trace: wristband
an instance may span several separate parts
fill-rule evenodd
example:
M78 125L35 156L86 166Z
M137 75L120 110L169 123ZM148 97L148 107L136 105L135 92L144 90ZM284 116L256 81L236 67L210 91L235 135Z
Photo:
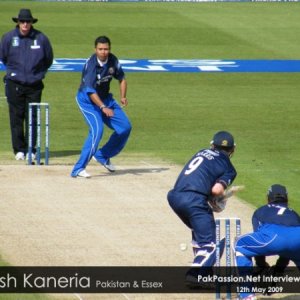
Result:
M106 104L105 106L104 104L100 106L100 110L103 110L101 109L106 108Z

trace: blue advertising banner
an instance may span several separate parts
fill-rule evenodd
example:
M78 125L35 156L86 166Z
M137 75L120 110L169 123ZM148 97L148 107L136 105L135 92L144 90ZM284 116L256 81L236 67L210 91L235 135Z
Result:
M177 59L163 59L155 60L143 59L139 60L129 59L122 59L120 62L125 72L300 72L300 60L221 60L199 59L187 59L183 60ZM86 59L80 58L76 59L60 58L56 58L49 71L58 72L81 72ZM5 67L0 61L0 71L4 71Z

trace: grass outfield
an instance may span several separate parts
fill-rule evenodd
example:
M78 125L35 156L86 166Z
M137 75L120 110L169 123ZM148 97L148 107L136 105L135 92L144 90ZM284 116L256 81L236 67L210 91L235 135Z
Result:
M245 184L247 188L240 196L255 205L260 205L264 200L267 187L273 183L281 183L287 185L293 206L300 212L298 181L299 175L300 126L299 122L300 108L300 73L294 73L146 73L127 73L129 85L128 98L131 104L125 109L133 124L133 131L128 145L121 155L124 159L141 155L150 156L182 164L199 148L207 146L214 132L221 129L230 130L236 138L237 148L233 161L238 171L237 184ZM14 27L11 17L16 16L21 7L30 7L34 16L40 20L35 26L48 35L53 45L56 58L64 57L71 58L87 57L93 52L93 42L96 36L106 34L112 38L112 50L119 58L128 59L142 58L159 59L299 59L300 40L295 38L300 34L299 3L67 3L15 2L0 2L0 36ZM52 162L73 164L75 161L88 131L74 101L80 78L80 73L49 73L45 81L44 100L51 104L51 144ZM15 163L12 159L8 121L7 104L0 98L0 122L1 126L0 147L0 163ZM118 95L117 84L113 83L113 92ZM3 96L3 86L0 85L0 96Z
M16 294L9 294L1 293L0 295L0 299L3 300L25 300L50 300L51 298L44 294L20 294L22 293ZM8 267L10 266L7 262L2 259L1 254L0 256L0 266L3 267ZM5 272L1 273L4 274L4 273ZM63 298L60 299L63 300Z

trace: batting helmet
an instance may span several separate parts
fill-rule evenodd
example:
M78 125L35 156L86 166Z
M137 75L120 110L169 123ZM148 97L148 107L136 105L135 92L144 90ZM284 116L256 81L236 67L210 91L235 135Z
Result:
M233 136L228 132L226 131L219 131L214 135L212 140L211 143L215 148L224 150L228 151L232 151L234 149L235 145Z
M267 198L269 203L280 202L288 202L288 193L285 186L278 184L274 184L268 189Z

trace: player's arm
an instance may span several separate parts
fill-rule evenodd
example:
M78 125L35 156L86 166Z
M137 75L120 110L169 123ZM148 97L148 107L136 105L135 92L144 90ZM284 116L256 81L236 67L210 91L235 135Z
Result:
M108 117L112 117L114 114L113 110L105 106L105 105L98 95L97 93L90 93L89 96L92 102L99 107L104 114Z
M124 78L120 80L119 79L120 91L120 101L123 106L127 106L128 105L128 101L126 96L127 92L127 82L125 78Z
M220 212L224 210L225 209L227 200L231 197L236 193L244 188L243 186L233 186L227 190L227 186L226 182L221 181L217 181L214 185L211 190L211 195L208 199L208 203L214 212Z
M259 227L263 220L262 221L260 216L262 215L261 210L262 209L256 209L253 214L252 217L252 223L253 231L257 231Z
M212 188L211 193L215 196L227 196L228 198L233 195L225 195L226 193L226 189L231 185L235 178L237 174L236 171L232 165L230 164L223 174L216 180L216 182Z
M104 114L108 117L110 117L114 115L113 110L106 107L104 103L100 98L96 91L95 87L96 83L95 81L96 75L95 77L96 67L91 58L89 58L85 64L82 76L82 81L85 87L84 88L85 91L88 95L90 99L95 105L99 107Z
M49 69L51 66L53 62L54 57L53 53L53 49L49 40L46 36L43 36L44 42L45 61L45 65L46 69Z
M219 182L218 182L216 183L215 183L211 190L211 194L214 196L223 196L225 192L225 187L226 187L223 183Z
M214 212L220 212L224 210L226 205L225 193L225 189L223 185L219 182L218 182L214 184L211 190L211 194L208 199L208 204Z
M215 184L213 186L211 190L212 197L213 196L222 196L228 198L232 196L233 194L239 190L239 188L237 189L233 189L230 191L226 189L231 185L231 184L234 180L236 176L236 171L231 164L229 167L224 173L221 177L219 177Z
M7 49L9 49L9 47L7 47L7 37L5 36L3 36L1 41L0 42L0 62L1 60L4 65L8 64L7 63L7 55L8 57Z
M120 91L120 101L122 106L126 106L128 105L127 94L127 82L125 78L125 74L119 61L115 56L115 69L114 78L118 80L119 81Z

